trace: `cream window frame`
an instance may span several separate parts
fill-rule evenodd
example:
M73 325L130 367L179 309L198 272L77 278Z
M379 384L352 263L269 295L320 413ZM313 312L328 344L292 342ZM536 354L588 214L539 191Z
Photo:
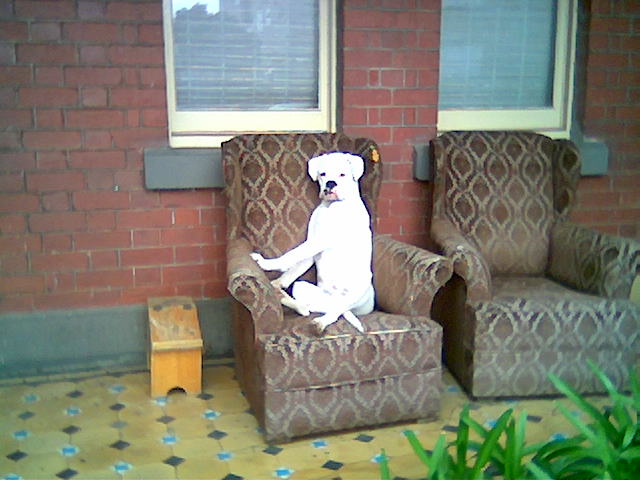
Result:
M172 148L220 147L221 143L239 134L246 133L286 132L290 131L303 132L335 132L337 111L336 104L337 77L336 68L337 50L336 46L337 38L336 0L319 0L319 38L318 109L308 110L275 110L253 111L232 110L208 111L179 111L176 107L176 92L173 57L172 4L171 0L163 0L163 21L165 45L165 64L167 83L166 87L169 130L169 143Z
M439 132L458 130L530 130L545 134L553 138L569 138L571 129L576 40L577 16L577 0L558 0L555 51L555 62L553 84L552 104L551 108L529 109L478 109L460 110L456 109L438 110L437 128Z

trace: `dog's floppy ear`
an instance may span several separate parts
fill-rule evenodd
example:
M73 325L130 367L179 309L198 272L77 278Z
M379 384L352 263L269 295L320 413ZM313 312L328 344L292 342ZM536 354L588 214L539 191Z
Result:
M320 164L322 160L327 154L324 154L319 156L311 158L308 162L308 173L310 177L311 177L313 181L317 181L318 179Z
M347 157L348 164L349 163L352 174L354 180L358 180L364 173L364 163L363 159L359 156L352 154L345 154Z

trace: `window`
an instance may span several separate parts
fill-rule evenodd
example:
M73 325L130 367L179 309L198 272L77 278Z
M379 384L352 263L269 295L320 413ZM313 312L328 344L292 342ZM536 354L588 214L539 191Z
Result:
M568 137L570 131L575 41L576 5L574 0L443 0L441 46L438 127L440 131L483 129L491 130L510 129L534 130L555 137Z
M236 134L246 132L335 131L335 0L164 0L164 22L170 140L171 147L214 147Z

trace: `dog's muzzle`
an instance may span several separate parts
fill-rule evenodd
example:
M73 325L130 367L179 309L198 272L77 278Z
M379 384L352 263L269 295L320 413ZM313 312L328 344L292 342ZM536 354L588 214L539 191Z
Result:
M326 200L334 201L339 199L337 192L334 190L337 186L337 182L333 181L334 180L329 180L325 185L325 186L322 192L322 197Z

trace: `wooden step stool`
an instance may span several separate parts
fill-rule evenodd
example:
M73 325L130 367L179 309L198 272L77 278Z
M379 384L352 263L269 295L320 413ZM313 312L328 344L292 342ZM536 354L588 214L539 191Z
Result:
M148 299L150 351L149 360L151 376L151 395L154 397L166 395L171 389L180 388L191 394L201 393L202 364L202 355L203 343L195 305L190 297L157 297Z

